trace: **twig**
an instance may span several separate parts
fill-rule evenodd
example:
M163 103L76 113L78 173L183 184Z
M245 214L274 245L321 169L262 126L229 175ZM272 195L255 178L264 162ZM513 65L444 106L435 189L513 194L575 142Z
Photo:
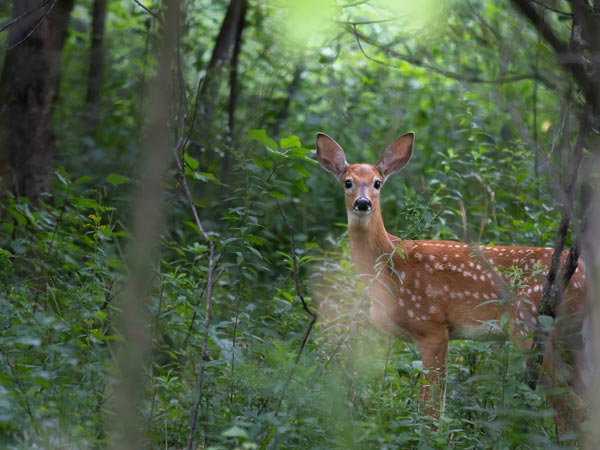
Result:
M561 15L572 17L573 15L574 14L568 12L557 9L550 6L539 0L533 0L531 1L539 5L543 8Z
M296 251L295 236L294 228L288 220L284 210L280 202L277 200L277 205L281 216L288 228L290 235L291 252L293 268L293 276L296 293L302 304L304 310L311 318L310 322L307 328L296 356L295 363L298 363L300 357L305 346L311 331L318 317L317 313L311 310L305 300L300 287L299 278L299 268Z
M566 62L560 60L560 56L566 54L570 53L568 46L562 41L561 41L545 18L537 12L534 6L527 0L511 0L511 3L520 11L523 16L529 20L543 39L551 46L555 53L560 64L574 77L582 91L587 103L594 106L593 110L597 111L599 106L599 101L595 93L592 80L583 65L578 62Z
M41 0L40 4L29 10L22 13L17 16L10 19L0 25L0 32L2 32L14 25L16 23L27 17L38 9L43 7L47 5L51 0Z
M364 49L361 40L384 51L390 55L398 58L410 64L430 70L446 77L460 81L472 83L493 84L499 84L531 79L539 79L539 74L535 73L510 75L492 79L484 78L473 76L468 76L453 72L434 66L416 58L387 49L383 49L381 45L358 30L357 23L349 24L350 30L354 35L361 53L369 60L385 66L399 69L401 67L373 57L368 54Z
M203 224L195 204L185 173L185 168L182 162L179 152L183 150L187 138L185 131L188 112L188 105L183 78L182 62L180 49L181 37L178 32L177 37L176 68L183 106L183 111L180 112L179 127L179 138L172 151L186 199L199 232L209 249L207 279L205 287L206 293L204 323L204 336L202 341L196 386L198 393L193 405L190 427L187 443L188 450L193 449L193 440L196 427L198 414L202 396L205 368L204 362L207 358L208 346L208 330L210 326L212 311L213 287L222 274L225 268L217 269L222 255L217 255L215 243L210 237Z
M39 20L25 36L17 42L7 47L6 52L12 50L20 45L24 42L35 33L40 26L46 21L53 9L55 5L57 0L53 0L47 10L44 14ZM40 8L44 7L49 2L47 1L39 5ZM27 12L26 15L30 15L30 12ZM24 17L19 16L19 20Z
M580 250L576 240L569 252L567 259L561 269L561 259L568 231L571 225L572 207L576 182L585 144L590 129L589 116L587 109L583 112L578 136L570 163L570 169L566 187L559 226L557 231L554 250L552 256L551 265L548 271L542 294L541 302L538 314L555 318L564 295L564 291L577 267ZM547 331L543 329L541 324L538 320L534 334L534 342L532 351L533 357L526 359L526 371L524 381L532 390L536 387L543 358L547 336Z
M147 7L138 0L134 0L135 3L139 6L145 11L153 17L160 23L163 24L163 20L161 16Z
M290 241L292 257L293 271L293 276L296 294L301 301L303 308L311 319L294 360L294 366L287 372L281 393L279 396L278 403L273 414L277 417L281 408L293 375L294 369L297 365L311 331L317 319L317 314L309 308L300 289L299 276L299 267L296 254L295 234L294 229L288 219L280 202L276 201L280 214L284 222L287 226L290 234ZM272 436L269 433L262 443L261 448L265 448ZM283 370L281 376L287 371ZM267 403L271 399L267 398Z

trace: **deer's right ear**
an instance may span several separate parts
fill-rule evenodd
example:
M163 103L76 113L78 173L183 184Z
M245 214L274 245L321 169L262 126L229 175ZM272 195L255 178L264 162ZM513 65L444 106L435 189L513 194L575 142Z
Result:
M343 149L341 147L335 140L323 133L317 133L317 139L316 143L317 153L317 158L321 166L321 167L335 175L338 179L342 176L348 166Z

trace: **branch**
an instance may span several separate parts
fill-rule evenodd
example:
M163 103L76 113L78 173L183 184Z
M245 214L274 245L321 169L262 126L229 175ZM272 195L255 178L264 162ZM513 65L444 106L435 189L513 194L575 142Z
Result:
M354 34L361 53L369 60L393 68L400 69L401 67L373 57L367 54L363 47L361 40L380 49L385 51L389 55L400 59L410 64L427 69L431 70L446 77L460 81L473 83L492 84L499 84L519 81L523 80L536 79L542 81L537 73L533 73L512 75L491 79L474 76L469 76L450 71L434 66L414 57L396 52L389 49L383 49L379 43L357 30L357 24L349 24L349 30Z
M173 157L175 161L183 190L189 207L194 218L194 222L201 236L209 248L207 278L205 290L206 300L205 299L204 334L202 341L196 386L198 393L193 406L187 444L189 450L193 449L193 442L202 395L205 369L204 361L207 359L209 335L208 331L212 317L213 287L224 271L224 267L217 271L222 254L217 255L215 243L210 237L204 226L194 202L190 187L186 177L185 170L180 153L183 149L189 137L185 132L188 113L188 106L183 75L181 52L181 35L177 29L176 66L178 85L181 95L181 100L183 107L179 114L179 138L172 150Z
M548 23L527 0L511 0L514 6L531 22L542 37L553 49L558 59L558 61L575 79L579 85L587 102L594 107L595 112L599 109L598 100L594 94L593 82L586 71L583 65L577 62L573 62L572 58L563 59L565 55L571 53L567 45L559 39L552 28Z
M51 0L42 0L39 5L29 10L22 13L17 16L7 20L7 21L0 25L0 33L6 30L18 22L22 20L36 11L41 8L47 5Z
M568 12L557 9L550 6L546 4L540 0L531 0L535 3L539 5L543 8L545 9L561 15L573 17L573 14Z
M580 248L577 240L572 247L561 269L561 261L564 247L571 222L575 188L584 148L591 125L589 121L589 116L587 109L582 116L577 140L570 163L570 168L562 208L560 224L556 235L555 244L550 267L547 274L538 315L543 315L555 318L563 298L564 292L570 281L577 267L580 253ZM524 381L530 388L535 389L537 383L545 349L545 345L548 335L547 331L543 329L538 319L534 335L534 342L532 350L534 356L526 359L526 371Z
M6 48L5 52L7 52L14 49L20 45L33 35L40 26L47 20L53 9L57 1L58 0L52 0L52 2L37 23L35 23L29 32L25 36L15 43L10 45ZM21 20L35 11L36 10L31 10L15 18L17 20L11 20L7 26L11 26L16 22ZM49 0L40 3L39 8L46 6L49 2Z
M163 20L161 16L147 7L138 0L134 0L135 3L154 18L160 23L163 24Z
M302 304L304 311L312 318L307 328L295 359L295 363L297 364L312 329L318 317L316 312L312 311L308 306L300 289L299 276L299 268L296 251L295 236L294 228L288 220L281 203L277 200L277 205L279 209L281 216L288 228L290 235L291 252L293 267L293 276L296 293Z

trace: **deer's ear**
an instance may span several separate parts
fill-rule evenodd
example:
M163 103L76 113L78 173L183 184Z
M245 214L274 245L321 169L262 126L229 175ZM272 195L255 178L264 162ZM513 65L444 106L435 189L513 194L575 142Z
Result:
M322 168L332 173L339 179L343 174L348 166L343 149L335 140L323 133L317 133L317 139L316 143L317 153L317 158Z
M399 171L406 165L411 158L414 140L414 134L412 131L401 136L391 143L384 151L377 165L378 168L383 175L386 178L390 175Z

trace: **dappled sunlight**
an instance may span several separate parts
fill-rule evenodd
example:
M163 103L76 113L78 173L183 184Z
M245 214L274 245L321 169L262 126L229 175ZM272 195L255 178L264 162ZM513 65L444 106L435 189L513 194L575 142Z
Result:
M444 3L442 0L425 0L418 2L407 0L374 0L363 2L343 2L332 0L287 0L281 1L271 0L270 5L277 18L279 31L278 40L295 53L299 51L319 48L330 43L348 24L379 24L382 30L388 28L395 33L401 31L408 34L417 33L421 34L431 31L439 31L444 22L435 19L440 16ZM435 27L430 25L436 20Z

